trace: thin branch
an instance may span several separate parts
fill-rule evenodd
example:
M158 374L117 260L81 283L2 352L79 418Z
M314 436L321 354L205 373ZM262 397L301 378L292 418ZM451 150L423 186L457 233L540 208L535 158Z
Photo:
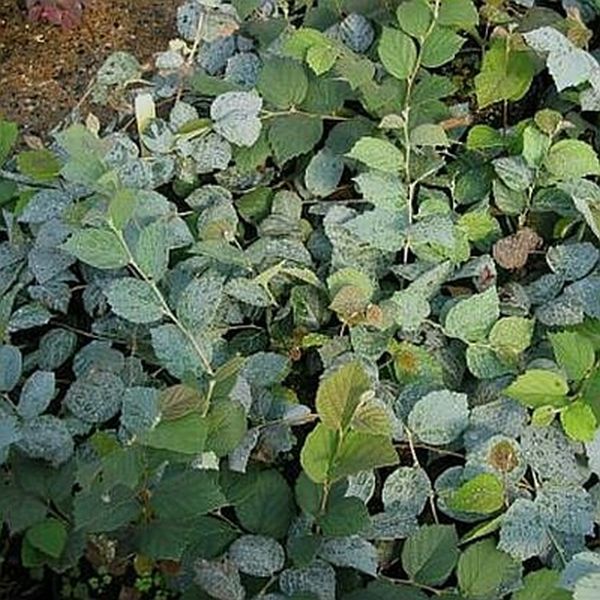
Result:
M271 111L263 110L261 114L262 114L262 119L265 120L282 116L287 116L292 114L296 114L303 115L315 118L320 118L325 120L344 121L348 121L352 119L351 117L346 117L338 115L324 114L317 114L299 110L293 108L287 111Z
M122 234L119 230L113 227L112 229L117 236L123 248L126 253L131 267L150 288L159 303L164 314L179 330L190 343L201 362L204 369L211 377L215 374L212 368L209 360L200 346L194 335L190 332L173 312L169 306L162 293L155 282L151 279L137 263Z
M415 587L429 592L437 596L441 596L443 593L443 591L436 588L407 579L395 578L384 575L380 575L380 578L384 579L396 585L407 585Z

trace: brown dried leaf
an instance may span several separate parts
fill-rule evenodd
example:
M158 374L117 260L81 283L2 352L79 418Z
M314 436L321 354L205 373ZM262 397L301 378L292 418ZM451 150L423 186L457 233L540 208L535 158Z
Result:
M504 473L509 473L515 469L519 464L519 458L512 444L507 441L499 441L491 450L488 460L491 465L498 470Z
M578 7L569 7L566 9L567 15L567 38L575 45L580 48L586 48L593 34L586 26L581 17L581 15Z
M495 243L493 249L493 257L498 264L506 269L513 270L522 268L526 263L530 254L539 248L543 242L542 238L533 230L527 227L520 230L516 233L500 240Z
M158 565L160 571L166 575L172 576L176 576L180 574L182 569L181 565L178 561L170 560L162 560Z
M384 324L384 314L380 306L374 304L370 304L367 308L365 312L365 323L372 327L379 328L383 328Z

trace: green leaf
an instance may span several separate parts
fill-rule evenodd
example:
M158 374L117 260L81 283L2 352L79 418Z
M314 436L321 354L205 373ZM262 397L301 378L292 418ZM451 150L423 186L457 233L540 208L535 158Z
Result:
M535 70L534 63L527 52L509 49L510 42L508 38L495 38L492 42L489 50L485 53L480 73L475 77L475 86L479 107L483 108L501 100L519 100L525 95L531 84Z
M195 374L199 375L205 371L205 366L201 360L197 350L198 347L209 361L212 355L212 348L209 341L201 336L195 336L195 346L188 337L184 335L178 327L172 324L165 324L151 329L152 347L160 363L174 376L181 379L187 374Z
M229 556L231 560L241 572L256 577L270 577L283 568L285 561L285 553L281 545L276 541L270 538L264 536L250 535L243 535L234 542L229 549Z
M544 163L550 174L559 179L575 179L589 175L596 175L600 174L600 162L594 149L587 143L579 140L569 139L557 141L549 150Z
M598 588L600 584L600 573L593 572L584 575L576 582L574 591L573 600L595 600L597 596Z
M142 450L139 446L126 446L128 447L115 449L102 457L102 484L108 489L118 485L122 485L135 490L143 473Z
M508 364L508 360L500 360L499 355L507 359L512 357L503 353L497 353L487 344L474 343L468 346L466 352L466 361L470 372L479 379L492 379L513 372L514 368Z
M207 593L209 597L219 600L244 600L246 596L245 590L241 582L239 571L227 557L226 559L219 561L212 561L200 560L195 562L193 570L195 574L194 581Z
M262 108L262 100L255 91L250 92L227 92L219 95L211 105L210 113L215 131L228 141L239 146L251 147L257 142L260 136L262 125L259 115ZM229 159L229 148L226 143L225 164ZM220 139L216 138L216 142L220 145ZM219 163L213 159L215 166ZM206 139L211 140L210 136Z
M184 325L193 331L207 329L213 324L220 304L223 293L223 286L221 278L206 275L198 279L193 279L185 288L182 292L177 305L177 315Z
M554 407L550 406L541 406L534 409L531 418L531 423L536 426L541 427L548 427L553 421L557 411Z
M139 549L141 554L155 560L165 560L180 561L189 542L192 532L189 522L172 520L157 520L141 526L139 530L139 535L138 539Z
M53 558L59 558L63 551L67 540L67 531L64 524L56 519L49 518L34 525L28 529L25 536L28 543L36 549Z
M324 148L317 153L311 160L306 169L305 176L305 183L308 190L316 196L324 197L333 193L339 185L344 168L343 158L328 149Z
M486 521L477 524L464 535L460 538L460 544L465 544L469 542L474 541L487 536L496 531L502 526L503 514L498 514L498 515Z
M419 125L410 131L410 139L411 143L417 146L448 146L450 143L449 139L445 131L441 125L428 123Z
M333 373L325 377L320 383L317 394L316 405L321 420L326 427L336 430L343 430L348 427L361 401L363 394L371 389L371 383L363 367L357 362L352 362L344 365Z
M46 149L40 149L36 150L21 152L17 157L17 165L21 173L34 179L40 181L50 181L56 178L59 174L61 165L54 153Z
M537 127L532 126L528 126L523 133L523 149L522 154L529 166L533 168L540 166L550 146L550 137L541 132Z
M442 445L450 443L459 437L468 425L469 412L466 394L457 393L446 390L440 390L428 393L416 402L408 416L407 424L410 431L425 443L433 445Z
M427 474L423 469L417 466L411 467L401 466L386 477L381 494L381 498L385 512L392 517L396 516L410 521L422 512L428 500L433 494L431 483Z
M523 157L519 156L512 156L510 157L503 157L493 161L494 167L498 175L502 180L511 190L525 192L533 182L534 172L527 164Z
M523 579L524 587L513 594L512 600L569 600L573 597L570 592L559 587L560 572L545 568L530 573Z
M401 150L388 141L382 139L366 136L357 141L347 156L360 162L371 168L388 173L396 174L402 167L404 163L404 156Z
M296 481L295 486L295 495L297 504L307 515L318 516L322 508L324 492L324 486L318 484L312 481L305 473L301 472Z
M62 176L68 181L91 186L95 186L100 178L106 173L107 168L102 159L105 153L103 143L98 136L82 124L75 124L55 136L61 147L67 151L69 158L61 171Z
M198 70L190 79L192 89L203 95L210 96L216 96L235 91L239 91L240 87L234 83L216 76L212 76L203 71Z
M194 521L195 528L195 532L200 532L191 539L190 549L191 555L206 559L216 558L224 553L229 545L238 537L239 533L237 528L235 528L227 522L212 516L202 516Z
M559 188L571 196L576 208L583 216L586 222L597 238L600 238L600 187L595 183L586 179L579 179L565 182L559 185Z
M597 81L593 83L599 71L596 59L582 49L576 39L571 35L565 36L558 27L552 27L548 25L527 32L523 37L527 44L538 53L543 55L549 71L559 92L569 87L574 87L589 81L593 87L580 95L580 101L584 110L597 110Z
M488 125L479 125L479 124L472 127L469 131L466 143L467 149L472 150L491 148L502 148L505 144L504 136L500 132Z
M329 71L334 66L339 54L339 50L332 45L313 45L307 52L306 59L308 64L316 75L321 75Z
M398 456L389 438L385 436L365 434L359 432L349 431L342 437L336 432L326 428L323 424L319 424L307 437L301 453L301 463L308 476L317 483L332 482L347 476L366 470L388 465L395 465L398 461Z
M574 381L580 381L590 372L594 365L595 361L595 353L594 346L590 339L576 332L566 331L551 333L548 336L553 348L555 357L558 363L565 371L569 380Z
M408 574L412 581L431 586L438 586L444 584L452 572L457 563L459 555L457 546L458 538L454 525L424 525L406 539L402 551L402 567Z
M279 109L288 109L302 103L308 91L308 79L303 65L296 60L271 56L264 64L258 79L257 86L259 92L266 102Z
M122 396L125 390L124 382L114 373L104 369L93 368L85 376L77 379L70 385L63 402L75 416L89 423L102 423L114 417L120 411L122 400Z
M354 90L362 88L363 89L370 87L373 83L373 78L375 74L375 65L369 60L364 57L360 57L356 55L346 55L342 54L338 59L336 66L336 71L350 86Z
M185 454L201 454L204 450L207 433L207 422L203 417L196 413L192 413L175 420L161 422L152 430L140 436L140 443L153 448L162 449Z
M43 412L51 402L55 394L55 378L54 373L42 371L36 371L24 382L21 392L17 409L20 416L26 419L34 418Z
M516 379L504 392L508 396L531 408L535 408L547 405L555 407L560 407L565 405L566 401L566 396L569 390L567 382L561 375L549 370L535 369L530 369Z
M453 493L447 504L454 510L482 514L488 514L493 513L501 509L504 504L504 486L499 477L490 473L481 473L463 484Z
M345 436L337 451L330 473L332 480L336 480L368 470L386 466L391 466L398 463L398 455L389 437L382 435L371 435L360 432L350 431Z
M308 49L316 45L327 45L330 41L326 35L319 30L308 27L303 27L294 31L290 31L283 47L285 53L298 59L303 59Z
M504 596L504 586L515 579L521 573L521 565L515 561L508 555L496 549L492 539L487 539L469 546L461 556L458 562L457 575L459 588L464 597L469 600L493 600Z
M322 530L323 534L330 536L341 536L357 534L367 527L370 522L368 510L363 501L358 498L354 497L331 498L331 495L326 507L325 513L319 517L318 522Z
M391 409L381 400L375 397L373 393L367 393L362 398L353 415L350 425L353 430L374 435L392 435L392 426L390 418Z
M110 201L108 209L108 214L111 224L118 230L122 230L129 221L136 207L136 197L133 190L126 188L120 188L115 194Z
M340 567L352 568L358 571L374 577L377 575L378 565L378 553L375 546L360 536L349 536L345 537L336 537L323 540L319 550L319 557L325 559L331 564Z
M129 258L127 253L116 234L109 230L97 229L90 228L77 231L62 245L62 248L75 256L81 261L99 269L116 269L124 267L129 263Z
M508 215L518 215L524 211L527 205L527 198L524 191L516 190L512 189L503 183L498 179L494 179L492 186L495 204L501 211Z
M306 439L301 452L301 463L304 470L311 480L317 483L324 483L330 480L330 468L336 454L338 445L338 433L327 428L323 424L318 424L309 434Z
M279 582L279 586L285 597L291 600L335 600L336 596L336 573L333 567L329 564L321 560L315 560L305 567L291 568L284 570L280 576Z
M136 245L134 254L137 264L146 277L158 281L166 274L169 259L168 232L167 226L161 221L157 221L141 229Z
M40 551L33 547L26 538L24 538L21 545L20 556L22 566L30 569L43 567L45 560L45 555Z
M165 314L163 307L150 285L144 281L129 277L115 280L105 292L108 301L114 313L134 323L151 323L160 320Z
M209 402L203 393L196 388L183 384L176 384L165 389L160 392L159 401L159 412L163 421L172 420L176 420L190 413L195 412L204 415L208 408Z
M410 35L420 39L424 37L428 30L432 20L433 15L428 3L424 0L410 0L401 3L397 10L397 16L398 22L404 31Z
M454 58L466 40L457 34L451 29L446 27L436 26L423 43L421 61L424 66L431 68L438 67L448 62Z
M277 161L281 165L293 158L311 151L321 138L323 131L323 124L320 118L299 114L289 114L289 115L273 118L268 129L268 140Z
M247 426L246 413L243 406L237 402L227 400L213 404L207 416L208 426L208 436L206 442L206 450L214 452L219 457L225 456L231 452L242 442L247 430Z
M593 440L598 426L597 420L594 412L591 406L580 399L569 404L565 409L560 412L560 419L566 434L572 439L582 442L589 442Z
M218 484L218 474L213 471L187 470L182 472L173 474L167 473L152 492L151 504L159 519L163 520L182 521L189 520L208 513L225 505L227 501Z
M356 589L349 594L344 594L344 600L427 600L430 598L425 593L412 585L386 581L382 579L370 581L366 588L362 588ZM445 600L460 600L452 596L444 594L439 597Z
M31 526L42 521L45 517L47 513L47 507L46 502L42 501L39 497L29 494L15 484L10 484L3 482L0 498L0 513L12 533L18 533Z
M515 358L527 349L531 343L534 326L534 321L523 317L512 316L502 318L494 324L489 335L489 341L498 355L504 360L510 360Z
M232 4L235 8L240 18L240 19L244 20L252 14L255 10L259 8L261 4L261 0L232 0Z
M11 391L17 384L21 376L23 359L20 351L16 346L8 345L0 345L0 391L5 392Z
M3 120L0 119L0 166L4 163L9 156L16 142L18 135L18 127L16 123Z
M250 532L280 539L286 535L294 513L293 493L285 480L276 470L265 470L250 475L251 479L250 494L235 506L235 512L242 526Z
M499 300L495 287L491 287L484 292L460 301L451 307L447 314L444 326L445 335L458 338L466 342L474 342L483 340L499 317Z
M396 29L384 27L381 36L378 47L378 54L381 61L388 72L395 77L401 80L407 79L412 72L416 64L417 56L417 51L414 43L410 37L404 33Z
M442 0L439 7L438 16L438 24L464 29L468 29L477 25L479 21L479 16L476 8L474 4L471 0Z
M22 438L22 434L18 418L14 415L2 415L0 422L0 451L2 452L2 456L6 457L7 452L10 445L21 440Z

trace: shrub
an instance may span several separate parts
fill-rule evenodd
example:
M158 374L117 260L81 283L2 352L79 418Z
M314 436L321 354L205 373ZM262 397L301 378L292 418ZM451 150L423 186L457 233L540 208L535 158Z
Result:
M91 126L75 125L59 133L49 150L24 152L9 160L17 129L6 122L0 127L5 240L0 247L0 391L0 451L5 464L0 511L27 567L74 568L89 547L105 549L107 566L135 555L135 563L170 571L169 585L189 598L356 599L451 597L474 599L592 598L600 573L592 543L599 500L598 365L600 314L597 123L600 66L587 48L589 33L578 11L475 5L469 0L304 3L292 9L272 2L192 0L178 11L179 41L157 56L155 74L140 88L141 67L133 57L117 52L99 71L93 94L97 102L134 107L139 139L118 128L99 137Z

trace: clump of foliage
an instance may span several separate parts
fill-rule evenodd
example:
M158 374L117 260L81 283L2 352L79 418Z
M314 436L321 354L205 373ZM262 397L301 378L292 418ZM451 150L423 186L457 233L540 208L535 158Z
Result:
M80 23L84 7L90 0L25 0L29 18L33 21L46 21L55 25L61 26L67 29L74 27Z
M599 158L600 65L589 45L598 14L592 3L561 8L466 0L276 2L255 0L188 0L177 13L180 37L156 58L156 72L139 88L142 69L134 57L117 52L99 70L93 97L135 117L139 136L117 128L99 136L93 121L61 131L50 148L10 154L18 132L9 122L0 124L2 232L0 255L0 454L4 463L0 513L24 566L69 571L85 556L109 570L132 559L137 573L166 572L169 586L184 598L334 600L457 598L476 600L592 599L600 581L600 559L594 549L600 505L600 367L600 211Z

